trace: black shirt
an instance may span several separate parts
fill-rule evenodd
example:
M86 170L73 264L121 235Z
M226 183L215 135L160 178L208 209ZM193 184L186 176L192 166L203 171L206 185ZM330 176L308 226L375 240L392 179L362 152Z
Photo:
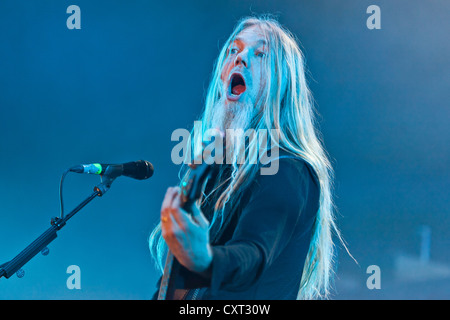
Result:
M262 175L258 173L254 180L244 192L231 221L218 241L212 244L213 258L210 279L206 279L182 267L179 277L185 277L188 288L203 288L199 290L191 290L186 299L239 300L276 300L281 299L292 300L296 299L307 253L309 249L312 230L319 205L319 186L317 178L311 166L301 159L288 156L280 158L278 172L273 175ZM203 211L208 218L207 208L202 207Z

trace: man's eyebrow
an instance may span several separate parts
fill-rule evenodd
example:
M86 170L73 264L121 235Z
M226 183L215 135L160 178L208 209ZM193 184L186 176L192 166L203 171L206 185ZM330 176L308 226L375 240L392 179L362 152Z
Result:
M267 45L267 41L264 39L260 39L257 41L257 45ZM242 38L238 37L236 37L233 42L235 41L244 42L245 42Z

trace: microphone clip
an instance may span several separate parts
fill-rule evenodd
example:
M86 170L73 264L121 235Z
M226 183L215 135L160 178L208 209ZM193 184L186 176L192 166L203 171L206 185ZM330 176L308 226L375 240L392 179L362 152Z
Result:
M114 180L122 174L122 170L121 166L117 165L109 165L103 175L101 175L101 183L98 185L94 187L94 191L98 194L97 195L101 197L103 195L109 190Z

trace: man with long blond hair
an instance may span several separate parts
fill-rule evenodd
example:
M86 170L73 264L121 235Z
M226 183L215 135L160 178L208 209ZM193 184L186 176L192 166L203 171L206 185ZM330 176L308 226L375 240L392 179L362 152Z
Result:
M340 238L333 216L332 185L332 170L315 124L312 98L306 82L303 55L294 37L274 19L266 17L247 17L239 22L219 54L208 90L201 120L203 133L212 128L218 128L224 132L230 129L264 131L268 133L266 151L278 155L267 163L234 162L223 164L214 183L207 183L201 200L191 216L180 207L180 188L174 187L167 190L161 209L161 222L150 235L150 250L162 271L168 248L183 267L178 276L185 277L188 291L179 299L311 299L326 298L329 293L334 253L333 232ZM255 142L250 141L244 149L239 146L230 146L235 154L248 151ZM277 169L275 174L262 174L260 168L275 165Z

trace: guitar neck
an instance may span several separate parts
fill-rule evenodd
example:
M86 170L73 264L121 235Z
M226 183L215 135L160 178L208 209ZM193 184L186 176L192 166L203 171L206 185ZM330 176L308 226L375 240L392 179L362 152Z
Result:
M174 293L170 292L174 286L169 282L174 280L170 275L172 274L175 262L175 259L173 255L170 250L168 250L163 275L161 279L160 289L158 295L158 300L171 300ZM188 201L183 204L182 207L187 213L191 214L192 206L194 202Z
M166 300L168 288L169 288L170 274L171 274L174 260L174 258L173 254L169 250L167 254L167 256L163 275L161 280L160 289L158 295L158 300Z
M192 214L192 209L196 201L201 198L202 192L202 188L204 184L217 168L217 167L209 165L205 162L192 170L188 179L182 182L181 193L182 209L189 214ZM160 289L158 295L158 300L171 300L180 298L180 295L174 293L176 292L174 276L175 274L175 278L181 267L180 263L175 258L169 249L167 256L163 274L161 281ZM179 289L183 288L183 285L178 283Z

